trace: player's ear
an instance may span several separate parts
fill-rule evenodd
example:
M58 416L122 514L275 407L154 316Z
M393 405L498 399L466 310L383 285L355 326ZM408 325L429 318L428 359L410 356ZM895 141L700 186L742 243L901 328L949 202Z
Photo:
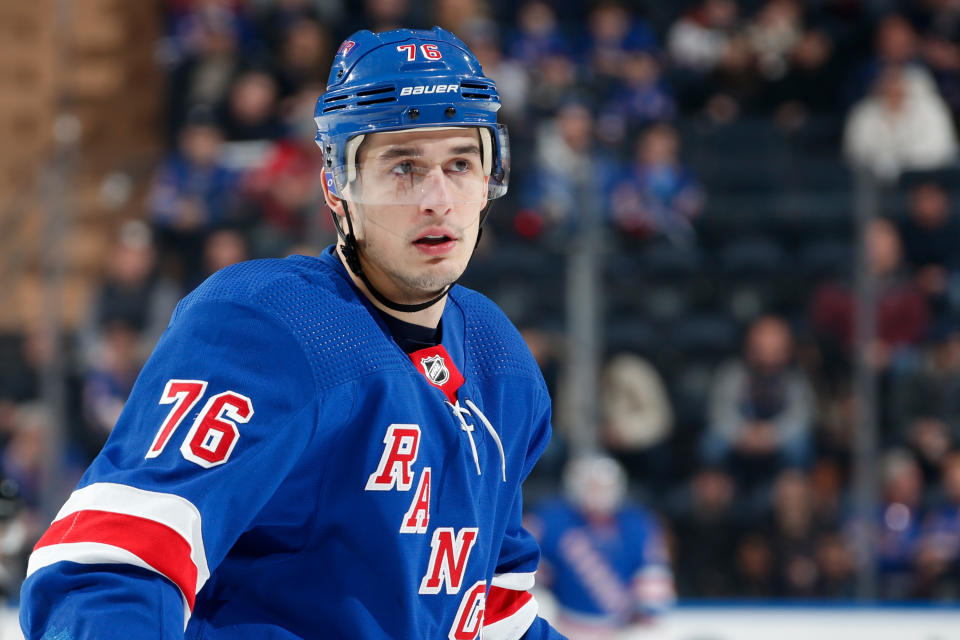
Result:
M332 173L322 169L322 182L324 198L329 208L337 215L343 217L345 213L342 200L334 194L335 185Z

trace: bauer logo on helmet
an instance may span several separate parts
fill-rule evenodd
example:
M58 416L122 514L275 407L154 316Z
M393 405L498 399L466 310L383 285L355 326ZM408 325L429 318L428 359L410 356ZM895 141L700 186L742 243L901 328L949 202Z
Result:
M443 93L454 92L458 90L458 85L454 84L439 84L435 85L417 85L402 88L400 94L402 96L429 94L439 94Z

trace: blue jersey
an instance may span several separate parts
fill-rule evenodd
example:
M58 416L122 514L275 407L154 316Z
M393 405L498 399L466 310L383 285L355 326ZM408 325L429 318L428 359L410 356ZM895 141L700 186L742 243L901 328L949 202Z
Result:
M530 518L530 527L540 540L546 572L551 576L550 587L564 615L587 623L617 627L660 613L675 600L672 574L664 541L658 521L640 506L623 506L609 521L602 524L591 523L567 501L558 500L545 503Z
M27 638L86 639L134 638L273 639L313 638L470 639L560 638L540 617L530 592L539 556L537 543L521 524L521 484L549 441L550 403L539 369L516 330L489 299L459 286L452 288L442 316L442 344L411 355L400 349L372 305L357 291L332 249L321 256L247 262L219 271L180 303L155 351L141 373L113 433L32 553L22 593L21 623Z

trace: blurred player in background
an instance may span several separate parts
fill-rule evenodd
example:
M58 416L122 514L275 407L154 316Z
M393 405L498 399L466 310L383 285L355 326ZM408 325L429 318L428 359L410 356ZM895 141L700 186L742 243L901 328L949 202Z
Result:
M527 526L538 537L543 553L541 575L557 601L558 609L554 622L559 630L574 640L596 640L640 636L675 600L673 577L660 527L655 517L643 507L625 501L626 475L618 463L607 457L589 456L571 460L564 472L564 497L546 503L528 517Z
M206 638L530 639L561 638L542 618L531 594L540 551L521 523L521 484L550 440L550 403L540 371L515 328L489 299L454 284L472 256L490 201L506 193L508 172L507 134L496 118L500 97L470 51L453 35L437 27L430 31L357 32L341 45L315 113L324 165L325 195L341 239L319 256L245 262L219 271L180 303L104 447L33 552L22 594L21 623L27 638Z

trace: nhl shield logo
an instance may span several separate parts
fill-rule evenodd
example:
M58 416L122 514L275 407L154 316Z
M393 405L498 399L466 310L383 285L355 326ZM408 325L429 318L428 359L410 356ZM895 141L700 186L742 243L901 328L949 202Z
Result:
M426 376L429 381L438 386L443 386L450 378L450 373L441 355L434 355L429 357L421 358L420 362Z

